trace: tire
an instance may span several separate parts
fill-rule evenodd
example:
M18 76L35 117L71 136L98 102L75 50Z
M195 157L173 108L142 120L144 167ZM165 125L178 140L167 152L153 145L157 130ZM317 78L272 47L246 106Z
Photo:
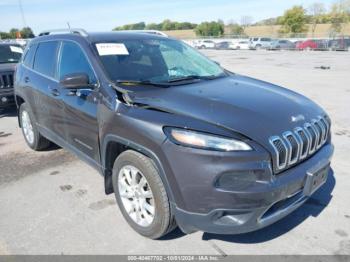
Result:
M46 149L51 146L51 142L40 134L36 125L34 119L32 112L29 107L26 103L22 103L20 107L19 113L19 117L21 125L22 132L25 140L28 146L32 149L36 151L41 151Z
M255 46L256 50L259 50L263 47L259 44Z
M144 236L153 239L157 239L167 234L176 228L176 223L171 210L169 200L163 183L151 159L133 150L127 150L120 155L115 161L113 168L112 181L116 199L120 209L125 219L128 223L135 231ZM146 184L140 182L143 181L142 175L146 180ZM132 189L131 185L135 185L136 180L136 189ZM128 181L126 173L131 175ZM153 216L150 206L153 207ZM146 194L150 198L145 198ZM133 183L129 183L129 181L134 181ZM143 184L142 188L139 184ZM145 204L148 208L144 208ZM136 212L136 209L141 211Z

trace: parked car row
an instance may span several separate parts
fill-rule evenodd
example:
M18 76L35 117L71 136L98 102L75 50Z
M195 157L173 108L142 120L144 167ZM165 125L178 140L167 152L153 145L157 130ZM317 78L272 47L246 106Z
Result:
M202 49L234 50L257 50L261 49L272 50L322 50L345 51L350 51L350 38L322 39L315 39L299 40L295 41L286 39L275 39L264 37L255 37L248 39L239 39L218 41L210 40L197 40L191 43L195 48Z

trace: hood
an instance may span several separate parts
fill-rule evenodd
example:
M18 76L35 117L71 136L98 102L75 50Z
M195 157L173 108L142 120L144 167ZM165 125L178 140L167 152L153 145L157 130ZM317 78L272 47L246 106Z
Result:
M232 76L185 85L176 86L172 86L168 88L145 89L131 93L131 98L134 102L143 104L177 114L185 115L200 120L240 133L264 145L268 145L268 138L273 135L280 135L287 130L291 130L296 127L311 119L324 114L323 110L313 102L301 95L287 89L272 84L247 77L236 75Z
M7 63L3 64L0 64L0 72L2 72L15 71L16 63Z

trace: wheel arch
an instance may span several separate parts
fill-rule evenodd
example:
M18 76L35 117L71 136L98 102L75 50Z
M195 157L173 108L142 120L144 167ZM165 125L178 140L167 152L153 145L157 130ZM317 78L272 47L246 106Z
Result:
M102 148L102 154L101 158L102 162L102 165L104 169L105 193L108 194L114 193L112 182L112 172L114 163L116 158L123 152L127 150L134 150L144 155L152 160L155 166L158 171L167 193L170 201L173 202L174 198L173 193L171 189L163 167L160 160L155 153L151 150L143 146L133 142L127 139L114 135L110 134L105 137L103 141Z

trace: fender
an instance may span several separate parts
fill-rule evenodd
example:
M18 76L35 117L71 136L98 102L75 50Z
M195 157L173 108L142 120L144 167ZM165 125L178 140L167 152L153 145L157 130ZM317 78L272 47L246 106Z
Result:
M106 176L110 176L106 167L105 158L106 160L106 151L108 143L113 141L124 145L130 148L143 154L148 157L154 162L155 166L159 172L160 177L164 185L169 198L170 203L174 203L175 199L167 178L163 167L160 160L159 159L155 153L151 150L139 144L133 142L129 140L112 134L109 134L105 136L102 146L102 165L105 171L104 174L105 178L105 182L107 178Z

